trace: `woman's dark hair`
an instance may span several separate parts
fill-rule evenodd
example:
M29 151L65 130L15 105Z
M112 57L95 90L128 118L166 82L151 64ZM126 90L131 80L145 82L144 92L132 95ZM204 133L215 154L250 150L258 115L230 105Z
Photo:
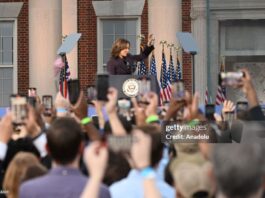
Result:
M116 40L113 44L111 52L111 56L115 58L119 57L119 55L122 50L127 48L129 44L130 47L130 43L129 41L125 39L120 38Z

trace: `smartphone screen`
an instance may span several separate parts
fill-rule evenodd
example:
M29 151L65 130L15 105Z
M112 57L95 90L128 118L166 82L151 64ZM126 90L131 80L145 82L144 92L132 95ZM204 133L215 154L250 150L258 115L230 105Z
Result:
M32 87L28 89L28 97L36 97L37 95L37 89L33 87Z
M149 78L144 77L139 79L138 78L139 89L138 96L137 94L137 99L139 103L144 103L148 104L147 99L146 101L145 97L150 91L151 93L151 79Z
M10 99L11 107L12 117L12 121L14 125L20 125L24 124L24 121L27 117L27 98L23 96L13 95L11 95Z
M185 87L183 81L178 81L174 83L172 87L172 90L174 98L175 99L179 101L183 100L185 96Z
M205 117L209 120L214 121L215 120L214 117L215 109L215 105L213 104L209 104L205 105Z
M109 85L109 76L107 75L97 75L96 87L97 95L97 99L103 101L108 101L107 97Z
M87 100L88 104L92 104L93 99L94 100L97 100L97 91L95 87L96 86L91 85L93 86L87 86Z
M224 86L234 86L238 85L238 84L244 76L244 73L242 72L221 72L219 75L219 82L221 82L221 85Z
M244 112L248 110L248 102L240 101L241 102L237 102L236 107L236 111L239 112Z
M42 98L42 102L44 106L44 115L50 116L52 113L53 101L53 97L50 95L44 95Z
M73 79L75 80L70 80L68 81L68 85L69 99L71 104L75 104L77 101L79 97L80 93L80 84L78 79Z

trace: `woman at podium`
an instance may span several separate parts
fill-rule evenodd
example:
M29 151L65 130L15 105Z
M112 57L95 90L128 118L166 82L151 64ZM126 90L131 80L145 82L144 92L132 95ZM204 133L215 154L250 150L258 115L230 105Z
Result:
M114 75L128 75L133 73L136 69L136 62L141 61L147 58L149 55L154 49L154 48L153 44L154 40L151 34L149 37L147 46L145 47L139 55L133 55L129 53L130 49L130 43L128 40L120 38L116 40L113 44L111 52L111 57L107 64L107 69L109 74Z

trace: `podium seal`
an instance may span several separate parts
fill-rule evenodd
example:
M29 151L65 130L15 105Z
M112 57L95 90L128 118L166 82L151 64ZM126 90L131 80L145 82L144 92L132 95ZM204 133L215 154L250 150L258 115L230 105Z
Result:
M137 96L137 95L139 91L139 85L137 80L133 78L129 78L131 79L126 79L128 80L124 81L122 88L124 94L129 97L133 97Z

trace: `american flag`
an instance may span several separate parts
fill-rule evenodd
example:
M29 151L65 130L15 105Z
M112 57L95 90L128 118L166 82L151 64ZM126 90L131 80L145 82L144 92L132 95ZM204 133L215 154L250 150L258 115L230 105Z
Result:
M172 53L170 53L170 60L168 74L169 72L169 80L171 84L177 81L177 76L174 66L173 60Z
M150 68L150 74L156 77L157 78L156 63L155 56L153 52L152 54L150 64L151 65Z
M182 80L182 70L180 62L178 56L177 57L177 70L176 74L177 76L177 80Z
M59 86L60 93L66 98L68 97L68 90L67 81L70 80L70 71L68 63L66 56L65 57L65 67L61 69L60 73Z
M225 94L226 90L224 86L221 85L221 81L219 79L218 86L216 97L216 105L221 105L225 100L226 99ZM222 63L221 65L220 72L223 72L224 70L224 64Z
M161 87L160 92L160 101L162 102L169 101L171 97L171 89L168 77L166 61L164 51L163 49L162 54L162 63L161 67L160 82Z
M145 64L144 60L140 61L140 63L138 69L138 75L147 75L148 74L146 65ZM141 53L143 50L143 46L140 46Z
M140 61L140 64L138 70L138 75L147 75L147 70L144 60Z

